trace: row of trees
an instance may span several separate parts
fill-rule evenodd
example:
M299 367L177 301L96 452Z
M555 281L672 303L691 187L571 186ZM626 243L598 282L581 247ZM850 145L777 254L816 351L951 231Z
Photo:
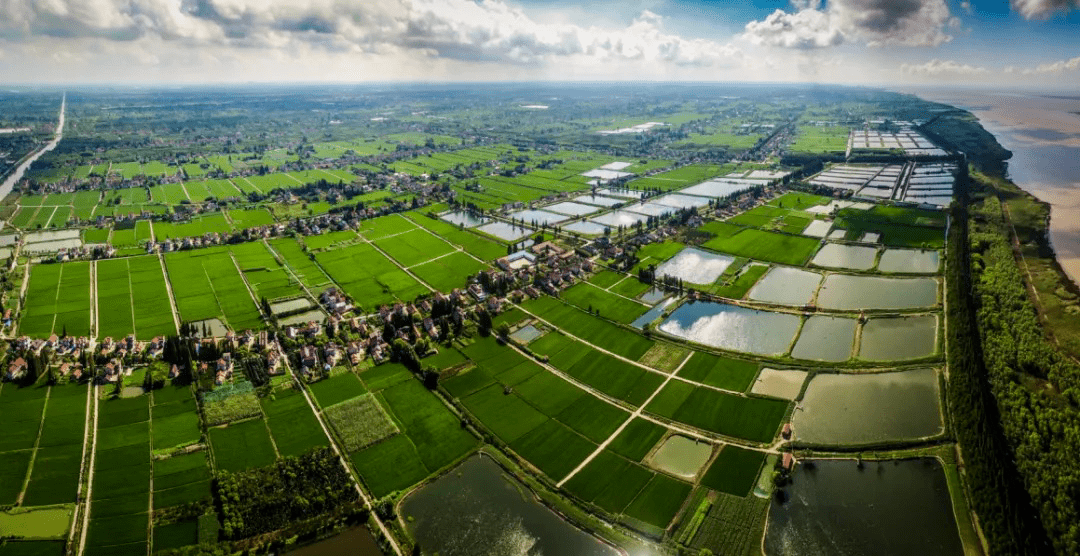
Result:
M1080 367L1062 355L1045 337L1013 253L1008 229L999 199L992 196L972 207L970 244L977 320L982 338L982 357L990 387L999 409L1001 427L1013 453L1017 467L1051 544L1058 554L1080 554L1080 471L1074 463L1080 446Z

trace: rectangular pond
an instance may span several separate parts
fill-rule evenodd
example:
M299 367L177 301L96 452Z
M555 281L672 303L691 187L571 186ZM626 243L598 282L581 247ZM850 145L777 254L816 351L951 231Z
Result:
M731 256L711 253L692 247L686 247L674 257L658 266L655 270L655 276L673 276L693 284L707 285L715 282L735 259Z
M725 179L721 180L714 180L708 181L680 190L680 193L704 197L721 198L745 191L763 185L762 182L748 180L730 179Z
M850 359L853 349L857 323L856 319L821 315L813 315L808 317L802 328L797 341L791 355L793 358L828 362L841 362Z
M588 204L605 207L611 207L625 203L627 200L597 195L582 195L572 199L574 202Z
M809 304L813 299L815 293L823 278L821 274L796 268L784 267L774 267L748 292L748 299L779 305L802 306Z
M481 226L475 229L481 232L508 241L515 241L529 234L533 231L528 228L499 221L495 221Z
M878 271L894 273L929 274L938 272L940 265L940 253L936 250L898 249L887 249L883 252L878 267Z
M574 232L586 235L598 235L604 233L606 227L602 225L587 221L581 221L561 226L562 230Z
M539 225L544 224L553 224L567 220L567 216L541 210L528 209L508 214L508 216L527 224Z
M877 248L873 247L832 243L827 243L816 253L811 262L813 265L830 268L840 268L854 270L868 270L873 269L877 255Z
M813 555L849 556L909 556L914 555L961 556L965 554L954 515L944 471L938 459L916 459L857 463L853 460L818 460L798 467L791 484L774 495L768 517L764 546L766 556Z
M901 278L831 274L826 277L817 297L817 306L825 309L840 310L906 309L911 308L933 307L938 304L938 280L934 278Z
M918 369L905 371L876 373L821 373L812 378L792 418L795 439L814 444L864 444L925 438L940 434L943 430L938 373L933 369Z
M661 331L686 340L722 349L764 355L780 355L786 353L799 327L800 317L793 314L763 311L714 302L695 302L685 304L678 308L658 327Z
M619 226L628 227L638 222L644 222L648 219L647 215L621 210L616 210L591 219L592 222L612 227L617 227Z
M676 212L676 208L660 204L656 204L651 202L644 202L642 203L636 203L625 207L621 210L624 210L649 216L660 216Z
M455 225L463 226L471 228L482 225L490 221L485 217L475 215L465 211L455 211L441 215L440 218Z
M543 210L573 216L580 216L598 212L600 209L595 206L586 205L573 202L562 202L556 204L545 206Z
M658 197L650 198L650 202L679 209L688 208L696 208L708 205L709 199L698 196L686 195L681 195L677 193L674 193Z
M863 326L860 342L859 356L864 359L876 361L886 361L912 359L931 356L937 351L937 315L921 315L919 316L870 318Z

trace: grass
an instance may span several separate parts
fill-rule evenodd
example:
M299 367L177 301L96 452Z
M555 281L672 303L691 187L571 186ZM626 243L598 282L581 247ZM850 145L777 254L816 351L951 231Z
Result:
M372 395L365 395L327 407L324 412L338 436L347 452L355 452L398 433L398 429Z
M695 352L679 372L678 375L689 380L715 387L740 392L744 391L753 383L758 371L758 364L753 362L718 356L702 352Z
M729 445L724 447L710 466L702 478L701 484L717 491L738 496L745 496L749 495L757 480L760 469L765 459L764 453Z
M665 427L638 417L628 425L607 447L611 451L636 462L640 462L667 431Z
M219 470L234 472L271 465L276 459L274 447L264 421L260 419L253 419L223 427L209 429L208 435L214 455L215 467Z
M552 298L544 296L527 302L523 305L526 309L572 334L600 347L636 361L652 347L652 341L639 335L592 316L585 312Z
M750 441L768 443L774 438L787 411L788 405L785 401L751 397L742 397L704 388L699 388L680 382L670 382L664 389L648 406L648 411L667 418L705 430Z

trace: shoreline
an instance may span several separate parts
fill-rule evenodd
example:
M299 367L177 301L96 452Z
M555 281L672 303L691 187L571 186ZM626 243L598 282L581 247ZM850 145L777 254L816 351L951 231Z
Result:
M1080 287L1080 181L1080 163L1072 163L1077 167L1061 169L1059 164L1051 164L1037 159L1043 156L1052 157L1056 160L1080 160L1080 122L1080 118L1061 105L1061 99L1043 97L1034 92L1004 92L989 90L910 89L905 91L926 101L946 104L968 112L977 118L979 124L1012 154L1004 178L1050 208L1048 221L1045 227L1048 241L1058 267L1075 286ZM1067 175L1049 175L1063 170Z

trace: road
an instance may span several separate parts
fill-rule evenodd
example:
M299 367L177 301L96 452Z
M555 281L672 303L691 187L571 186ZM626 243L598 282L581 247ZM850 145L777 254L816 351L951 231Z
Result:
M65 122L66 100L66 95L65 93L60 109L57 128L53 139L44 146L30 154L0 186L0 200L11 193L16 183L21 179L32 164L45 153L54 149L62 139Z

